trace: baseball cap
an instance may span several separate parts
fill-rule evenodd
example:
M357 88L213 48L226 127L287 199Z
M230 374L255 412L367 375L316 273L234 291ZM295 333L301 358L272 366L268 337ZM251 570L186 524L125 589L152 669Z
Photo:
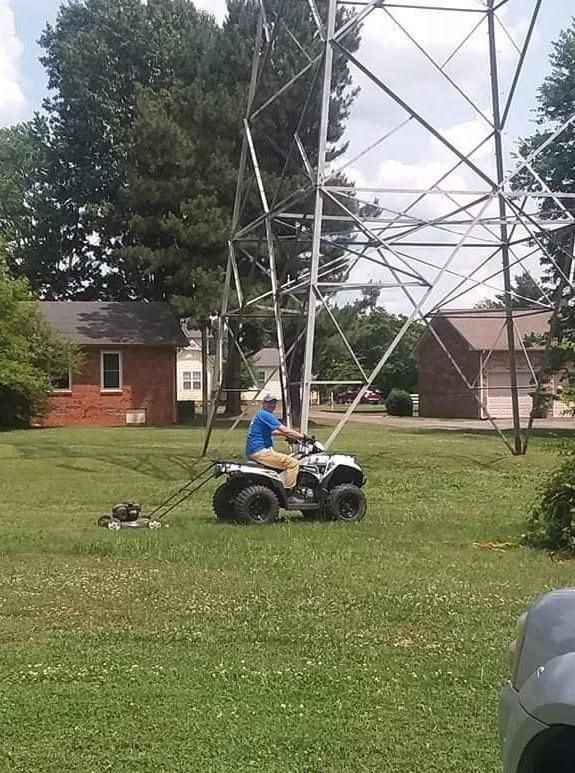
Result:
M265 403L278 402L278 401L277 397L270 393L266 393L264 397L263 398L263 402Z

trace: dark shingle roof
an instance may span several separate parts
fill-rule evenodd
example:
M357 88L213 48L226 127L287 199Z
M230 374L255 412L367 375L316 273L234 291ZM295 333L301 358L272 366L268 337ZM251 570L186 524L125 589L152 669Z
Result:
M184 347L188 343L169 304L161 302L40 302L41 310L54 328L64 336L79 344L88 345L169 345Z
M435 319L445 318L469 344L471 349L482 351L508 351L508 346L505 325L505 310L490 309L486 310L447 310L436 315ZM548 333L551 316L551 312L540 308L514 309L515 349L520 350L525 339L531 335L540 336ZM529 348L544 348L541 343L529 346Z

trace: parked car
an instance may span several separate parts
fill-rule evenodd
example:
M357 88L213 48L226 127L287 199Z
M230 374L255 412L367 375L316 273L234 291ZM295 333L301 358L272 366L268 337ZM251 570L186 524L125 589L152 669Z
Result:
M363 404L377 405L383 401L383 395L378 389L368 389L362 397L361 402ZM337 395L336 400L337 404L351 404L355 399L361 390L357 388L348 390Z
M499 708L499 725L504 773L570 773L575 770L575 588L549 592L536 601L518 623L517 636L510 648L511 679L502 690Z

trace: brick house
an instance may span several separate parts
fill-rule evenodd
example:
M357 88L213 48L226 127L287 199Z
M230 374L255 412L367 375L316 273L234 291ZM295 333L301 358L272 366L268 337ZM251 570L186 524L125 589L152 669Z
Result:
M509 355L504 310L468 310L446 311L435 316L431 322L432 327L474 389L468 388L433 333L427 330L419 341L416 352L418 369L419 415L425 417L486 419L488 411L493 418L511 418L512 412ZM541 365L544 349L541 343L527 343L530 336L544 335L549 331L550 312L532 308L515 310L515 344L520 414L525 418L531 414L535 375ZM553 408L553 415L562 415L562 403L556 402ZM554 382L550 387L555 391Z
M51 411L40 421L44 426L87 425L113 426L131 424L168 425L176 422L176 358L178 348L188 344L178 322L167 303L115 302L41 302L40 306L46 318L60 334L81 346L85 359L81 374L64 374L54 382Z

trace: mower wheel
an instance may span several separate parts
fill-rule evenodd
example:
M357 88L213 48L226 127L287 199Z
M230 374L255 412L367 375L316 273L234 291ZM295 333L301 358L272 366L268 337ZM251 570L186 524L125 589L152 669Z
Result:
M367 505L365 495L361 489L352 484L341 484L332 489L329 494L327 502L327 510L330 516L335 520L350 523L356 523L362 520L365 514Z
M239 520L248 523L261 525L264 524L270 524L276 521L279 513L279 501L275 493L269 487L262 485L250 485L239 492L235 499L235 512Z
M212 503L214 512L218 520L224 522L230 522L236 520L234 497L238 490L236 485L230 481L228 481L216 489L213 496Z

